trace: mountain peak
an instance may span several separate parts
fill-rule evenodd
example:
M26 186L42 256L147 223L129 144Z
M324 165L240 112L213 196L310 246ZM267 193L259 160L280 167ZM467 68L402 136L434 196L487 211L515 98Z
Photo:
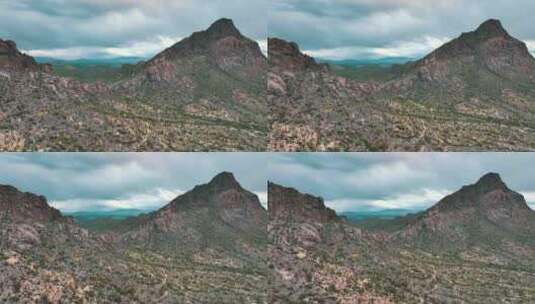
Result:
M12 221L29 221L36 222L34 221L45 222L63 219L60 211L50 206L44 196L37 195L30 193L21 192L16 187L5 185L0 185L0 218L4 217L8 218Z
M35 70L44 69L32 57L22 53L18 50L15 42L10 40L4 40L0 39L0 69L4 69L17 71L30 70Z
M221 18L213 23L206 31L206 32L214 34L216 34L219 36L240 36L241 34L234 24L233 20L226 18Z
M277 38L268 38L268 55L270 63L272 67L295 71L300 71L310 69L317 69L325 66L319 64L311 57L301 52L298 45L294 42L287 41Z
M491 172L486 174L479 179L475 185L475 186L479 188L492 189L499 188L503 189L507 189L507 187L503 181L502 180L499 174Z
M286 187L270 182L268 184L268 210L270 218L274 220L278 220L294 222L317 222L324 223L338 220L335 211L325 206L324 201L321 197L316 197L308 194L304 194L295 189Z
M213 178L209 183L209 185L215 186L219 188L241 188L240 184L238 182L235 178L233 173L224 171L220 173Z
M480 36L486 37L505 36L509 36L509 35L502 25L500 20L494 19L489 19L480 25L475 32L476 33Z

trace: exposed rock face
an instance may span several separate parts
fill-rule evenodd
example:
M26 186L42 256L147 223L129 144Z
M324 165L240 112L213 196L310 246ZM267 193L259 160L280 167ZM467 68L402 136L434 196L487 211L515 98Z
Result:
M524 43L510 36L497 20L489 20L474 31L463 35L439 48L421 60L385 69L378 72L380 77L370 75L367 71L343 67L323 68L311 58L301 53L296 44L273 38L269 39L268 101L271 113L269 141L268 149L272 151L495 151L525 151L535 149L534 101L535 97L535 61Z
M498 76L513 80L518 80L522 79L535 80L535 61L527 48L526 44L509 35L502 25L500 21L491 19L480 25L476 31L464 33L458 38L447 43L416 63L415 67L420 78L425 80L448 81L448 77L460 77L462 65L466 68L476 68L485 69Z
M197 32L146 62L126 66L120 71L111 72L118 78L86 83L72 78L60 77L54 73L49 65L39 65L30 57L20 53L12 42L0 41L0 130L0 151L196 151L201 150L234 151L238 150L257 151L266 149L267 111L265 94L267 60L256 42L242 35L230 19L221 19L205 31Z
M322 198L301 193L294 189L281 186L273 183L268 183L268 207L270 218L268 227L269 249L269 256L272 269L270 287L270 303L391 303L389 298L376 295L366 288L366 280L360 274L357 268L348 260L345 254L352 248L368 243L365 236L357 229L338 219L334 211L324 206Z
M33 223L38 222L44 223L64 219L58 209L49 206L45 197L36 195L31 193L24 193L11 186L0 185L0 221L25 222L29 222Z
M447 196L414 220L403 232L402 235L419 238L423 235L433 235L429 241L432 247L435 242L440 247L445 242L454 242L448 245L451 248L484 244L489 240L500 240L504 239L513 240L525 238L535 231L535 225L533 221L535 217L535 212L530 209L522 195L509 189L497 173L490 173L485 175L475 184L462 187L459 191Z
M36 61L32 57L22 53L18 50L15 42L9 40L3 41L5 40L0 39L0 71L34 71L49 68L47 67L43 67L36 63Z
M100 235L89 233L48 205L44 197L20 192L9 186L0 186L0 303L7 303L196 303L267 303L265 252L267 215L254 194L242 188L231 173L224 172L213 178L208 184L202 185L172 201L169 205L149 216L126 221L124 225L128 228L123 237L136 237L137 242L125 244L119 235L123 230L119 227L108 233ZM137 232L129 234L132 229Z
M148 215L133 219L136 228L126 231L123 237L128 241L159 241L153 245L157 246L187 244L188 249L224 246L225 248L241 246L236 244L249 242L246 238L255 239L261 241L266 238L267 212L261 205L256 195L242 188L231 173L223 172L212 179L209 183L197 186L192 190L176 198L163 208Z
M316 69L325 68L327 67L316 63L314 59L311 57L302 53L301 52L298 45L294 42L290 42L277 38L268 38L268 56L271 67L281 69L293 71L300 71L308 69Z
M317 222L324 223L338 220L337 219L336 213L331 209L325 206L322 198L300 193L296 190L292 188L288 188L269 182L268 185L268 207L270 220L293 222Z
M208 60L207 64L212 64L224 71L248 81L255 80L265 79L265 70L267 66L266 59L262 53L258 44L254 41L242 35L235 26L232 20L223 18L213 23L207 30L193 33L190 37L186 38L165 50L143 65L142 70L142 75L144 75L153 82L167 82L180 80L177 70L184 69L194 69L182 61L190 58L203 56ZM183 74L185 71L178 71Z

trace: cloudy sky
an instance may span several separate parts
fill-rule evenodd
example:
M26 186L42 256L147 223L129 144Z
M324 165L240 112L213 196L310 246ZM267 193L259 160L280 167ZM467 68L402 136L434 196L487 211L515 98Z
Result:
M272 0L268 24L269 35L297 42L303 50L313 56L331 59L354 59L392 57L420 57L449 40L458 36L463 32L474 30L480 24L489 18L500 19L507 30L514 36L525 41L533 52L535 51L535 28L532 21L532 14L535 10L535 1L528 0L358 0Z
M535 172L532 168L535 161L535 153L328 153L142 153L36 153L16 154L0 153L0 184L13 185L21 190L45 195L53 205L63 211L98 210L126 208L154 209L162 206L196 185L208 182L215 175L223 171L232 171L243 187L258 194L263 204L267 202L267 180L295 188L301 191L324 197L328 205L339 212L348 211L394 209L423 209L435 203L443 197L457 190L463 185L474 183L484 174L492 171L499 173L510 188L523 194L530 205L535 209Z
M399 208L417 210L426 208L437 202L446 195L458 190L464 185L475 183L484 173L495 172L500 174L503 180L510 188L523 194L531 207L535 209L535 172L532 167L535 162L535 153L383 153L330 153L300 154L273 154L268 174L274 182L296 188L301 191L323 197L327 205L339 212L348 211L394 209Z
M196 185L209 182L215 175L223 171L233 172L236 178L245 189L256 193L264 204L267 202L265 170L254 169L267 163L264 154L218 153L87 153L38 153L16 154L0 153L0 184L7 184L15 186L20 190L45 195L51 204L62 211L103 210L122 208L154 209L163 206L178 195L190 190Z
M154 55L165 48L188 36L193 32L206 29L215 20L224 17L233 19L237 27L247 36L260 42L264 47L267 33L267 20L268 0L142 0L0 0L0 38L14 40L21 49L35 56L48 56L69 59L84 58L128 56L146 57Z

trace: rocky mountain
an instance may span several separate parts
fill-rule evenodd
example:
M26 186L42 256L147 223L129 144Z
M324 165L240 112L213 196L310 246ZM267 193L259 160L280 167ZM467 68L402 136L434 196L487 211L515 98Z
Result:
M32 57L22 53L18 50L15 42L9 40L3 41L5 40L0 39L0 70L4 71L2 75L4 77L8 77L6 71L15 72L33 71L42 70L49 71L51 66L47 65L39 65Z
M31 193L24 193L11 186L5 185L0 185L0 217L2 222L8 221L21 222L25 221L32 222L38 222L61 221L63 218L59 210L49 206L46 200L43 196L38 196Z
M422 59L414 63L410 63L403 68L408 71L401 77L405 80L413 83L405 88L412 91L408 95L415 98L424 98L441 102L456 102L466 98L477 98L485 100L496 99L507 102L503 96L505 91L523 95L527 93L531 99L535 82L535 60L529 51L525 43L509 35L499 20L491 19L480 25L475 31L464 33L459 37L447 43ZM449 99L443 98L445 93Z
M290 70L299 71L310 69L318 69L322 67L321 65L317 63L313 58L301 52L298 45L293 42L288 42L278 38L269 38L268 43L269 47L268 54L271 65L276 68L278 67ZM328 66L322 66L326 68Z
M529 51L525 43L509 35L499 20L490 19L481 24L475 31L466 33L442 46L414 64L412 73L417 72L419 79L444 83L451 81L460 81L464 77L478 74L479 80L485 81L487 77L492 77L506 79L514 81L535 81L535 60ZM466 70L460 71L464 66Z
M0 42L0 108L0 150L15 151L25 150L80 151L138 151L257 150L265 150L267 127L266 123L267 109L265 98L265 74L267 62L257 43L242 35L230 19L220 19L204 31L195 33L149 60L135 65L125 65L118 71L99 73L105 76L86 83L88 76L77 78L63 77L47 65L38 65L33 58L19 52L13 42Z
M44 197L21 192L10 186L0 186L0 302L11 303L198 303L267 303L266 266L266 235L267 215L254 194L242 188L231 173L224 172L215 177L207 184L198 186L190 192L178 197L165 207L147 216L131 218L107 231L91 232L81 228L70 218L62 216L59 211L49 206Z
M338 220L337 219L336 213L331 209L325 206L323 201L321 198L308 195L304 195L292 188L288 188L269 182L268 185L269 198L268 205L270 220L299 222L304 221L315 221L324 223Z
M367 226L357 225L338 217L323 205L321 198L301 193L294 189L271 184L268 193L270 220L268 227L270 265L270 302L275 303L497 303L505 302L526 303L535 300L535 294L528 292L535 287L529 278L535 273L533 233L534 214L521 195L509 189L496 173L488 173L476 183L468 186L448 196L426 211L400 219L381 220L384 230L368 230ZM327 221L323 217L326 213L335 217Z
M531 210L522 195L509 189L497 173L489 173L484 176L475 184L466 186L454 193L444 198L435 205L410 221L401 234L404 240L411 239L423 246L453 250L457 248L464 249L470 246L477 246L481 247L490 246L495 249L503 245L502 241L509 243L513 242L521 244L529 243L535 231L535 211Z
M257 244L260 249L266 238L267 212L261 205L256 195L242 188L231 173L223 172L214 177L209 183L198 186L186 193L177 197L164 207L150 214L130 219L127 223L126 231L122 237L128 242L140 243L170 250L176 252L184 249L197 251L201 249L212 248L220 250L237 250L244 246L252 248Z
M273 183L268 183L268 208L270 216L268 228L268 236L269 242L268 251L271 271L269 295L270 303L392 303L387 296L377 296L372 290L364 290L367 284L366 279L359 272L359 266L340 262L357 247L364 246L368 248L372 245L371 240L358 229L349 225L336 215L334 211L324 205L323 199L299 192L295 189L281 186Z
M535 127L532 123L535 95L535 61L524 43L509 35L498 20L488 20L473 32L465 33L418 61L373 70L334 66L327 68L315 64L313 59L301 53L296 44L273 38L269 40L268 101L271 115L270 120L269 150L276 151L456 151L488 150L519 151L532 150L535 146Z

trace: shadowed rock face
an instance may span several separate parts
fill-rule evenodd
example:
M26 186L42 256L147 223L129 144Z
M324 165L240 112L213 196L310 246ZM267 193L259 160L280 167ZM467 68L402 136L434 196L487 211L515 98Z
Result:
M49 206L45 197L36 195L31 193L24 193L11 186L0 185L0 221L7 220L13 222L28 222L32 223L37 222L44 222L55 221L64 219L58 209Z
M266 59L263 55L258 44L254 41L242 35L235 26L232 20L223 18L213 23L207 30L193 33L190 37L184 39L157 55L146 64L144 69L153 74L155 67L164 68L163 72L167 71L167 74L162 74L160 78L167 80L173 73L174 66L176 61L182 59L193 56L207 56L210 61L223 70L241 77L245 80L249 77L263 77L267 66Z
M292 188L287 188L270 182L268 185L268 207L270 220L275 221L302 222L317 222L324 223L338 220L337 219L336 213L331 209L325 206L322 198L300 193L296 190Z
M32 71L41 70L46 70L50 67L47 65L41 65L37 64L33 57L26 55L22 53L18 50L15 42L9 40L3 41L5 40L0 39L0 70L17 71L25 71L29 70Z
M273 38L269 39L268 103L272 110L268 149L272 151L516 151L532 150L535 145L534 119L535 79L535 61L524 43L509 35L498 20L488 20L472 32L466 33L442 46L420 60L377 70L377 74L367 68L361 69L339 66L328 69L315 63L313 59L301 53L296 44Z
M110 228L105 234L94 234L82 229L68 217L62 217L58 210L49 207L44 197L21 192L11 186L0 186L0 303L38 302L59 304L80 302L99 303L266 303L266 288L265 241L267 216L255 195L242 188L231 173L223 172L210 181L177 198L164 208L148 216L127 220L124 224L132 230L122 234L121 227ZM132 247L120 237L137 237ZM140 277L134 278L132 272Z
M482 24L473 32L464 33L459 37L447 43L416 63L414 71L418 72L421 79L447 82L449 75L461 76L468 69L483 69L501 77L512 80L525 80L534 81L535 62L525 43L509 35L499 20L490 19Z
M513 240L519 237L524 237L535 231L533 220L535 216L535 212L530 209L522 195L509 189L497 173L490 173L483 176L474 184L462 187L459 191L447 196L425 212L411 223L402 234L417 238L427 234L434 236L428 242L435 243L441 243L447 241L457 240L459 242L450 245L451 248L473 244L483 244L490 240L499 240L504 239Z
M308 69L318 69L322 67L322 65L317 64L313 58L301 53L297 44L293 42L288 42L284 40L276 38L268 38L268 55L271 68L295 71L300 71Z
M146 216L142 216L129 220L135 224L134 228L130 227L125 231L124 238L138 242L159 240L154 246L185 244L186 249L223 246L228 249L243 241L254 239L261 241L266 238L267 212L261 205L256 195L242 188L231 173L224 172L214 177L209 183L197 186L189 192L179 196L162 208Z

